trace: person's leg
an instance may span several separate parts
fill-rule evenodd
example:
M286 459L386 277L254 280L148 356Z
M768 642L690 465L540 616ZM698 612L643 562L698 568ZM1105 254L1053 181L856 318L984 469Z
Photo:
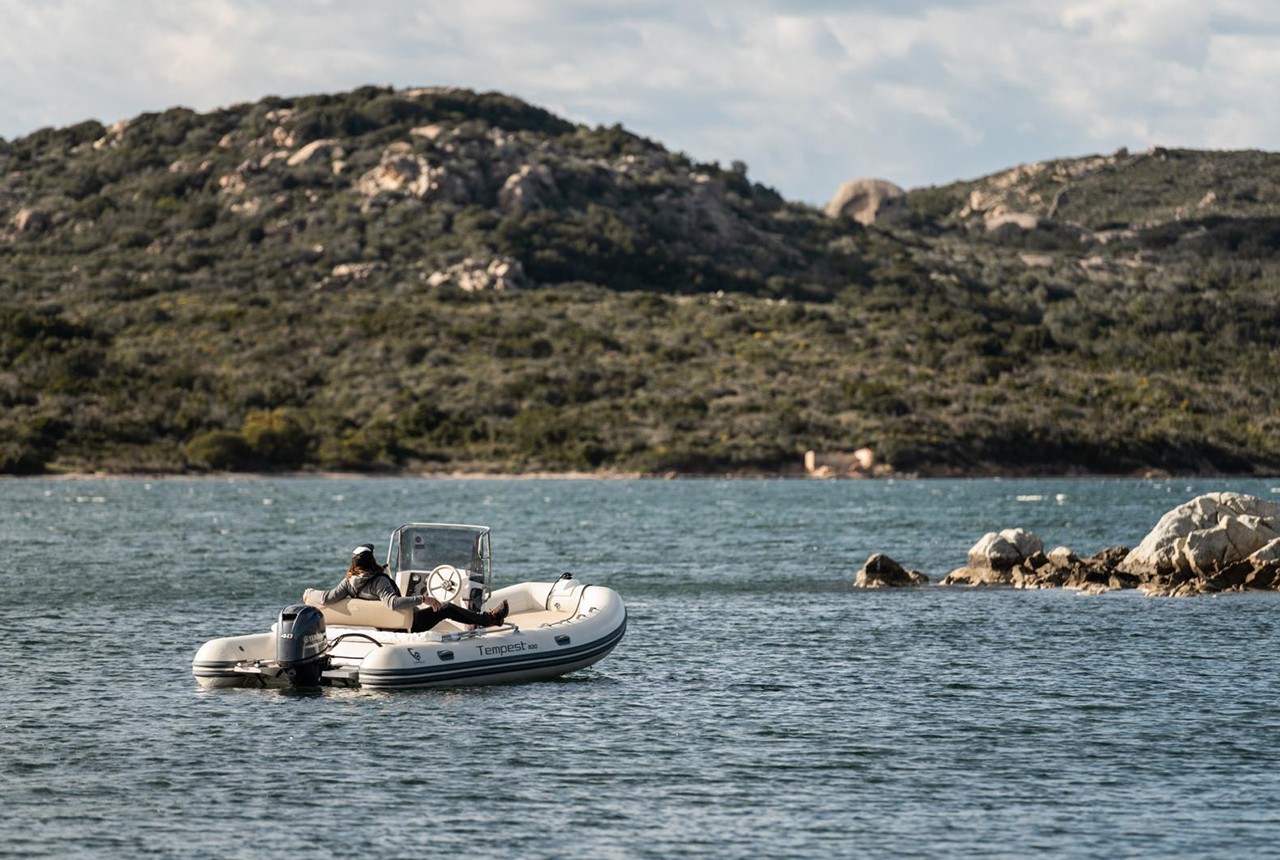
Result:
M414 620L411 628L411 632L423 632L431 629L445 617L445 611L443 608L438 610L423 607L414 609Z
M478 613L453 604L443 604L441 609L418 608L414 610L414 621L411 632L428 631L445 618L461 623L485 627L502 625L507 613L505 600L502 606L493 612Z
M500 616L494 612L479 613L454 604L446 604L442 607L445 617L460 623L477 625L483 627L496 626L502 624L506 614L502 612Z

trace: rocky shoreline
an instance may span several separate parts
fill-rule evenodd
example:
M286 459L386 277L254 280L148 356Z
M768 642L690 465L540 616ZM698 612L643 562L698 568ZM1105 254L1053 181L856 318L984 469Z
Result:
M1064 545L1045 551L1041 537L1019 527L985 534L969 549L966 565L949 572L938 584L945 586L1040 588L1064 588L1092 594L1133 588L1150 596L1191 596L1251 590L1280 590L1280 504L1239 493L1210 493L1197 497L1165 514L1137 547L1112 546L1083 558ZM906 569L883 553L874 553L855 576L854 588L912 587L930 584L926 574Z

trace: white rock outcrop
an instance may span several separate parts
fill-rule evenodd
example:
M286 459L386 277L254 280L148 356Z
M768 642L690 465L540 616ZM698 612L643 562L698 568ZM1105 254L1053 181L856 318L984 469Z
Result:
M1280 547L1270 547L1280 536L1280 504L1239 493L1222 492L1202 495L1166 513L1147 536L1121 562L1120 569L1137 574L1186 573L1208 575L1231 563L1245 559L1263 551L1280 555Z
M355 185L358 192L367 197L372 197L383 192L404 192L420 198L424 198L432 187L432 171L425 157L414 152L411 144L402 142L392 144L385 149L378 166L369 171L359 178Z
M508 257L497 257L487 262L469 258L442 271L433 272L425 278L427 284L433 287L449 284L467 292L498 291L512 291L521 289L529 285L520 260Z
M1004 226L1012 225L1021 230L1028 231L1033 230L1040 226L1041 222L1040 218L1035 213L1002 211L985 219L984 224L987 232L992 232Z
M1047 557L1051 563L1058 567L1066 568L1079 563L1079 558L1070 548L1063 546L1058 546L1047 552Z
M968 567L975 570L1007 570L1019 564L1036 553L1043 552L1043 541L1033 533L1019 528L987 533L968 551Z
M17 232L27 234L40 234L50 226L51 218L44 212L36 209L22 208L10 219L10 223Z
M335 140L327 139L319 139L305 145L289 156L286 162L287 166L293 167L308 163L319 157L328 157L332 160L341 159L344 154L343 149Z
M544 206L547 201L558 197L559 193L553 173L545 164L524 164L515 172L508 176L498 194L499 208L505 211L520 206L531 209Z
M851 180L842 184L825 209L828 216L835 217L846 215L865 225L871 224L888 211L905 206L905 192L902 188L887 180L865 178Z

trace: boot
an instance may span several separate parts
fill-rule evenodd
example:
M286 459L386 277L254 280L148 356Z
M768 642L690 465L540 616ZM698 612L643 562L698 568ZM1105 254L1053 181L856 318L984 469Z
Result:
M490 617L492 626L498 626L503 624L509 612L509 607L508 603L505 599L500 605L486 614Z

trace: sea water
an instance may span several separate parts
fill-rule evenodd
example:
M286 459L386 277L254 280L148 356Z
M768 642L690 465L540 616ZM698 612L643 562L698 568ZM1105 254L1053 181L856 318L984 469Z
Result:
M854 591L853 575L873 551L940 580L984 532L1019 526L1084 555L1116 544L1135 546L1164 512L1200 493L1227 489L1277 499L1280 488L1259 480L935 480L901 481L706 480L204 479L0 480L3 586L0 674L0 857L410 857L451 854L533 857L1169 857L1268 856L1280 845L1277 595L1245 594L1193 599L932 587L899 591ZM372 540L383 557L391 529L410 520L492 525L495 584L552 579L564 571L620 592L630 611L628 634L605 661L559 680L492 687L398 692L201 690L189 671L195 649L211 637L263 631L306 588L336 584L354 545Z

